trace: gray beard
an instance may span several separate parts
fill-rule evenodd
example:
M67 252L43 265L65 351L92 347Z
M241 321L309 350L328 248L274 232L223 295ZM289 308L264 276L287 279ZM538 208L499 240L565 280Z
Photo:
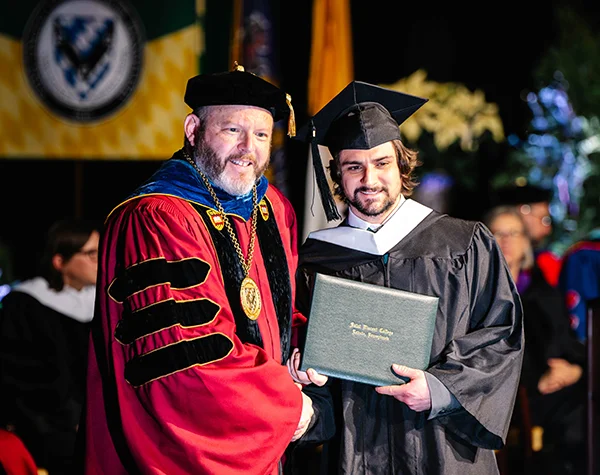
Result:
M224 161L220 160L215 151L206 144L201 136L198 144L193 151L193 158L200 169L214 184L231 195L236 196L242 196L251 192L254 185L260 178L268 166L268 161L262 169L256 169L253 165L255 172L255 180L249 180L233 179L226 176L224 172L227 161L232 159L243 158L243 154L235 155L231 155Z

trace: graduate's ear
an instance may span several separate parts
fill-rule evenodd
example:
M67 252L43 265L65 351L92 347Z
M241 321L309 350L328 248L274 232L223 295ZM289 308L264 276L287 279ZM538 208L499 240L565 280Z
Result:
M54 254L51 261L52 262L52 266L59 272L61 272L64 265L65 261L64 257L60 254Z
M184 124L184 128L185 134L188 140L192 146L196 146L196 142L198 138L198 132L200 125L200 120L198 116L192 113L190 113L185 119Z

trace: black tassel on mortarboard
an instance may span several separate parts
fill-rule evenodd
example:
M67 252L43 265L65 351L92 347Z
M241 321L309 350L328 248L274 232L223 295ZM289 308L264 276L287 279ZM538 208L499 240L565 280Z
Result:
M327 221L333 221L341 218L334 199L331 192L328 181L326 177L321 158L318 148L318 144L316 140L316 129L313 122L311 120L311 137L310 141L311 147L313 165L316 180L324 210L326 215Z

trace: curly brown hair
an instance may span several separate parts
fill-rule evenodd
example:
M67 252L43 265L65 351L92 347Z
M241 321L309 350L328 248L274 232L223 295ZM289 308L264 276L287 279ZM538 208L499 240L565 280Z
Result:
M419 184L413 173L414 169L423 164L418 160L418 151L407 148L398 138L392 141L396 155L401 178L401 191L404 197L408 197L412 195L414 188ZM341 186L341 173L339 169L339 153L337 153L331 161L330 159L329 169L330 175L334 183L334 194L342 199L346 202L348 202L347 198Z

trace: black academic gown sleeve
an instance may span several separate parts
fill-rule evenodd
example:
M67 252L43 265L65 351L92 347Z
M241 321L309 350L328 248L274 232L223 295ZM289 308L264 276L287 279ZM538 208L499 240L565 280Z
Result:
M500 249L488 230L482 224L476 224L467 252L454 263L465 267L464 284L454 290L450 286L440 300L441 311L447 320L446 335L436 334L437 346L442 351L433 355L431 367L427 371L437 377L457 399L463 410L440 416L440 420L447 428L476 446L494 449L501 448L507 434L520 376L523 354L524 340L522 303ZM453 271L448 271L448 281L452 282ZM445 341L445 347L441 348L440 341Z

